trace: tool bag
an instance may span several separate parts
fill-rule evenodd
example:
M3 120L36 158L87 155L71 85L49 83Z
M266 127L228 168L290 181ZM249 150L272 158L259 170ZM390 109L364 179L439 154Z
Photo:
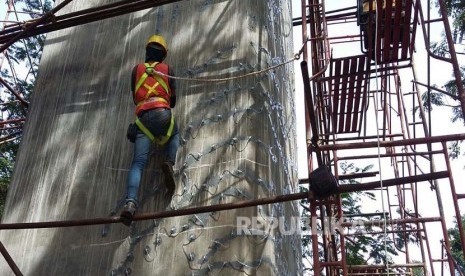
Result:
M134 123L130 123L127 130L127 139L132 143L134 143L137 135L137 125Z
M338 193L338 183L328 167L323 165L310 173L309 178L310 188L314 195L318 198L326 197Z

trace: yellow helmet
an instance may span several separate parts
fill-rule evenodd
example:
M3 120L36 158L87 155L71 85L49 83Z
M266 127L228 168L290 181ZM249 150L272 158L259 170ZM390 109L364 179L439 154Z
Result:
M166 54L168 50L167 44L165 40L162 36L158 35L152 35L148 40L146 44L146 48L147 46L148 48L149 44L154 43L161 45L164 49Z

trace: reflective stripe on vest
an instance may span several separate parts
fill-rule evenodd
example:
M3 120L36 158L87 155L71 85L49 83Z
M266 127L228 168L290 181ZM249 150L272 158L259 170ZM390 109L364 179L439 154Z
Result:
M139 107L144 104L154 102L162 102L168 104L168 101L165 99L161 97L151 97L149 98L144 100L140 102L136 105L136 108Z
M161 146L167 143L171 136L172 136L174 128L174 117L172 113L171 116L171 120L170 125L165 136L159 136L155 137L143 124L140 120L139 117L135 122L136 124L139 128L152 142L156 143Z

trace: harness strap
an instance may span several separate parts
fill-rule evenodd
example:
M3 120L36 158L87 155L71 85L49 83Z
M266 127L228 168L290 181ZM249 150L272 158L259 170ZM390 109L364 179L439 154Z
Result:
M157 82L161 85L168 95L171 95L170 91L167 84L166 83L160 76L160 75L157 74L155 70L153 70L154 74L150 76L154 77Z
M136 124L143 133L153 142L155 138L151 132L146 128L140 120L138 117L135 122Z
M168 95L170 95L170 92L168 86L164 80L160 77L154 69L154 67L160 62L154 62L153 64L145 63L144 64L146 70L142 75L138 81L136 85L134 93L136 93L139 89L142 86L149 75L151 76L161 85ZM150 93L149 92L146 96L147 99L150 95Z
M140 120L139 117L135 122L136 124L139 128L152 142L156 143L161 146L167 143L171 136L172 136L174 128L174 117L172 113L171 116L171 120L170 125L165 136L159 136L155 137L143 124Z

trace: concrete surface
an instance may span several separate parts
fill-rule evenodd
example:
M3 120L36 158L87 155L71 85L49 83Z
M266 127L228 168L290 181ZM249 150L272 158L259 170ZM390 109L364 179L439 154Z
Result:
M48 34L37 81L7 203L3 223L63 220L102 217L119 214L124 196L126 179L131 160L132 146L125 138L127 124L135 119L129 81L132 67L144 59L144 45L150 35L158 33L166 37L169 45L168 60L178 77L205 78L225 78L247 74L283 62L293 56L290 1L241 0L198 0L180 2L59 31ZM123 225L96 226L30 230L0 231L0 239L25 275L296 275L301 273L300 235L293 234L293 217L298 216L297 202L135 223L129 228ZM161 151L155 151L144 178L141 190L142 207L138 212L150 212L239 201L295 192L297 183L293 67L293 63L265 73L223 82L177 81L178 102L175 112L182 139L175 166L177 189L172 199L166 196L158 164ZM73 1L62 13L78 10L112 1ZM236 226L247 225L247 217L259 231L241 230ZM0 275L9 275L11 271L2 258ZM271 218L280 223L280 227L270 227Z

